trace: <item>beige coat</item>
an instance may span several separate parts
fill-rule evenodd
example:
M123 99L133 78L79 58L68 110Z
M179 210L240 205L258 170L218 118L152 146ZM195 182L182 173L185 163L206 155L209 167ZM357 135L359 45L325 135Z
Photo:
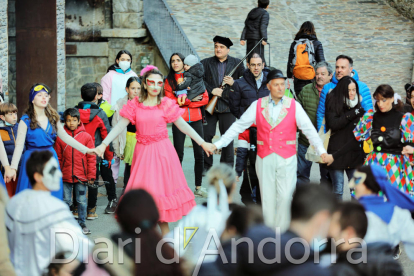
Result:
M117 157L122 157L120 156L124 155L124 151L126 143L126 137L127 129L125 128L121 133L121 134L116 137L113 141L112 143L114 148L114 153L115 153ZM112 122L113 127L114 126L118 123L121 118L119 112L126 103L127 105L128 99L128 95L126 95L126 96L120 99L116 102L116 104L111 107L111 111L112 110L116 112L113 114Z
M10 250L9 249L7 236L5 222L5 209L8 199L7 191L3 187L0 183L0 253L1 251L0 258L0 276L14 276L16 275L12 264L9 257Z

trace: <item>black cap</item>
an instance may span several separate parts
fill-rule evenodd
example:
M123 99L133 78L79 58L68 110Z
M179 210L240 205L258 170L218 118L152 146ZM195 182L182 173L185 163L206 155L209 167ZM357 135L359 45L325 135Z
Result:
M272 80L274 79L278 79L281 78L286 80L288 78L284 76L283 75L282 71L278 69L273 69L275 70L272 70L268 73L266 83L268 83Z
M215 36L213 39L214 42L216 43L216 42L224 45L228 48L230 48L233 44L231 40L229 38L220 36Z

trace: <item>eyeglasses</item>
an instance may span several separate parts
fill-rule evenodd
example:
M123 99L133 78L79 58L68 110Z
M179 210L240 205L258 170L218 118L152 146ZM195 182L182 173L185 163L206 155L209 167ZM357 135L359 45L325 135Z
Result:
M44 90L48 93L49 93L48 89L44 86L42 85L38 85L36 86L35 86L33 90L37 92L43 90Z

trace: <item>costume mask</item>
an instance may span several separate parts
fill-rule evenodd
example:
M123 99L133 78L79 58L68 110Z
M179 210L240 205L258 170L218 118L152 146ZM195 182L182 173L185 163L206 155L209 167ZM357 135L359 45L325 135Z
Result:
M355 172L352 179L351 180L348 185L349 185L349 188L355 188L356 185L360 184L365 182L367 175L367 174L362 172L356 171Z
M147 78L146 83L149 91L150 90L157 90L159 92L163 86L163 80L160 78Z
M53 156L45 165L43 172L43 183L48 190L53 191L58 191L60 188L60 183L62 175L61 171L60 171L58 162L57 161Z

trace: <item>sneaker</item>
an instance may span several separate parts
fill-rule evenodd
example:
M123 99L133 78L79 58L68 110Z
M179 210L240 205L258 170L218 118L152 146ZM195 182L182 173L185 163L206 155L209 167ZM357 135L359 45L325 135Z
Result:
M72 213L75 219L78 219L78 208L76 207L74 207L72 211Z
M91 234L91 231L87 228L85 224L80 224L80 225L82 229L82 233L85 235Z
M118 203L116 198L112 200L108 203L108 204L105 210L105 213L110 214L115 213L115 211L117 207L117 203Z
M90 209L88 209L87 216L87 218L85 219L92 220L97 219L98 217L98 215L96 213L96 205L94 208Z
M200 197L207 198L208 194L205 188L202 187L198 189L196 188L195 187L194 194L196 197Z
M402 252L402 251L399 245L397 245L394 249L394 254L393 258L394 260L398 260L399 259Z

